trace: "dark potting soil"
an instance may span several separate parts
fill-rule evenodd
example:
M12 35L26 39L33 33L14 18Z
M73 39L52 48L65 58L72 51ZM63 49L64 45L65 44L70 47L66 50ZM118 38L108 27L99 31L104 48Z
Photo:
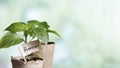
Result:
M33 61L40 60L44 60L42 58L34 57L31 58L26 60L29 61ZM24 59L20 59L20 60L25 62Z
M55 44L55 42L49 42L46 44ZM42 43L42 45L45 45L45 43Z

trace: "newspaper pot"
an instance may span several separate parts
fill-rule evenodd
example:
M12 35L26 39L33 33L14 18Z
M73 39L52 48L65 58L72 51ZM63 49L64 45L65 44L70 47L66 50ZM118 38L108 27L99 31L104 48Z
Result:
M43 44L41 45L40 54L44 59L44 61L43 68L52 68L53 61L54 49L55 43L53 42L48 42L48 44L47 45Z
M33 60L31 61L25 62L20 59L23 59L19 56L20 57L11 57L12 67L13 68L43 68L44 59L43 61L43 59L34 61Z

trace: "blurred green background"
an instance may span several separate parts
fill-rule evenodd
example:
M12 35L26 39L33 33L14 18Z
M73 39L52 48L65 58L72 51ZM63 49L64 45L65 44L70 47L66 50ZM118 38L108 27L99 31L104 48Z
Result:
M26 22L27 20L36 19L40 21L46 21L51 25L51 29L55 29L58 33L60 33L62 37L62 39L59 38L51 35L51 37L50 41L54 41L56 42L56 46L55 51L53 68L120 68L120 29L120 0L0 0L0 36L4 35L3 34L3 30L9 25L14 22L18 21L22 21ZM14 46L9 48L0 50L0 68L12 68L11 66L11 62L10 57L13 56L20 55L16 46Z

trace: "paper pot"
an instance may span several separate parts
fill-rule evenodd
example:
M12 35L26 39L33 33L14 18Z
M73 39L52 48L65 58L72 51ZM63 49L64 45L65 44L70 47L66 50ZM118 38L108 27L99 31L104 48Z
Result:
M49 42L48 45L41 45L40 54L40 56L41 54L44 59L44 61L43 68L52 68L53 61L54 49L55 43L53 42Z
M25 62L21 60L20 61L21 57L11 57L12 67L13 68L43 68L43 62L45 61L41 60L31 61L29 61L25 63Z

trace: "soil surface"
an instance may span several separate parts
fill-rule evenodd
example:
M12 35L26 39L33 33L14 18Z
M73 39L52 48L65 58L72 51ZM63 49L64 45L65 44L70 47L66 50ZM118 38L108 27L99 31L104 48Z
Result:
M40 60L44 60L42 58L34 57L28 59L27 57L27 61L33 61ZM22 61L24 61L24 59L19 59Z
M55 42L49 42L46 44L55 44ZM45 45L45 43L42 43L42 45Z

